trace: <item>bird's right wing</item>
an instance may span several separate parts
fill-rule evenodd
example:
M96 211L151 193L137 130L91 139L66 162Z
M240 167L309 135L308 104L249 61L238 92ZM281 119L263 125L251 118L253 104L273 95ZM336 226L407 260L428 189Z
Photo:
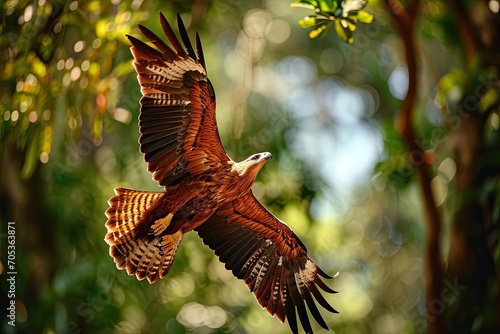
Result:
M298 333L296 313L298 313L300 321L306 333L312 333L312 328L307 315L306 304L316 321L327 330L328 328L315 303L314 298L326 309L331 312L337 313L322 296L318 287L329 293L335 293L319 277L332 278L321 270L311 259L308 255L304 245L288 226L273 215L250 193L218 209L212 217L196 229L203 242L210 247L225 265L226 269L232 270L233 275L245 282L261 306L267 310L269 314L276 317L283 323L286 318L293 333Z
M153 177L162 187L177 183L187 175L203 172L220 166L230 160L222 145L217 128L215 110L215 94L207 75L200 39L196 34L196 52L192 46L181 18L178 16L179 31L184 45L183 47L165 18L160 12L160 19L163 30L173 49L147 28L139 25L140 30L148 40L158 48L156 49L131 36L127 36L133 45L131 49L134 59L134 63L143 96L140 101L141 107L139 119L140 135L140 149L148 163L148 170L153 173Z

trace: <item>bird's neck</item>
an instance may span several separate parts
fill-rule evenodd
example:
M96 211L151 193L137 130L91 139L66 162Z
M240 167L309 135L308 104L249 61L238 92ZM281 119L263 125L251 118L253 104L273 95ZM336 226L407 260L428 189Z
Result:
M230 178L229 182L231 186L237 188L242 194L250 190L257 174L259 170L258 168L252 168L252 166L247 163L243 162L232 162L231 170L230 174L232 175Z

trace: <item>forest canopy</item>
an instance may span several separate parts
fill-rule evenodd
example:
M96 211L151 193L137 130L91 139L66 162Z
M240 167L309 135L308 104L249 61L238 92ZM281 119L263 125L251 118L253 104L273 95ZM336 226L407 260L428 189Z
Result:
M4 1L0 11L0 198L0 283L4 310L15 300L15 327L4 316L0 332L11 333L289 333L288 326L265 314L243 282L234 278L193 232L186 235L168 277L152 285L117 270L104 241L107 202L116 187L159 191L139 151L137 120L141 95L126 34L143 40L137 25L142 24L161 36L159 11L172 23L179 12L192 38L197 30L202 40L208 74L217 95L217 123L227 153L238 162L257 152L270 151L274 156L260 172L253 188L255 196L307 243L309 255L329 274L341 273L327 284L339 293L325 297L340 314L319 310L334 333L486 333L500 330L500 290L498 272L500 264L500 86L498 77L500 63L499 0L399 1L275 0L109 1ZM8 279L15 272L15 298ZM10 252L8 240L15 240L15 253ZM326 332L317 325L315 333Z

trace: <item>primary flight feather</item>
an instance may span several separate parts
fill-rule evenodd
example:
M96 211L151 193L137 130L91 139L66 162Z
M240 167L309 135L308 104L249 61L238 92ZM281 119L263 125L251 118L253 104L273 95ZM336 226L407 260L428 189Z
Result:
M269 212L253 195L251 188L257 174L271 155L267 152L254 154L242 162L235 162L225 152L218 133L215 114L215 93L207 75L200 39L197 33L194 49L182 21L178 15L178 27L183 44L178 39L164 16L160 14L161 26L171 46L145 27L139 25L140 31L156 48L131 36L127 36L132 44L131 50L142 93L139 121L140 137L140 149L154 178L165 191L161 192L150 192L116 188L115 195L108 202L105 240L118 269L126 269L127 273L153 283L168 274L184 233L194 230L235 276L245 282L261 306L282 322L287 319L293 333L298 333L297 314L306 333L313 333L305 305L320 326L329 329L317 307L315 301L330 312L336 312L321 294L320 289L330 293L335 293L319 277L331 278L311 260L304 245L289 227Z

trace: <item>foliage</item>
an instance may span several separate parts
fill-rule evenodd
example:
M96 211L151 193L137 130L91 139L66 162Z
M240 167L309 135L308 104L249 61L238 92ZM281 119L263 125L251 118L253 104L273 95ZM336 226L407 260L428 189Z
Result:
M309 38L316 38L324 31L328 29L333 24L338 37L345 42L349 43L353 43L354 39L353 34L357 27L357 23L371 23L373 20L373 15L363 10L367 3L366 0L297 0L290 5L295 8L304 8L312 10L317 14L309 15L299 21L299 25L303 28L315 28L309 32Z
M341 314L328 315L320 310L335 333L423 333L438 310L457 311L454 323L473 312L477 333L495 325L498 280L487 281L484 301L461 305L463 298L473 294L473 283L453 285L460 272L444 279L455 288L453 296L428 305L425 300L424 248L427 234L417 167L424 163L429 167L436 206L443 219L442 239L448 244L488 246L497 269L500 258L498 237L500 204L498 161L500 117L497 67L492 49L481 50L471 66L463 55L464 43L450 4L431 0L419 6L420 18L415 22L420 81L413 125L424 156L410 154L397 129L399 111L408 90L408 71L401 40L388 11L374 0L366 13L362 1L297 1L292 6L305 8L311 18L298 24L300 9L290 9L290 0L236 1L228 0L151 2L116 0L110 2L88 1L5 1L0 14L0 152L2 159L0 170L0 283L2 295L7 293L5 245L6 221L16 221L16 329L3 320L0 332L41 333L289 333L288 327L262 311L243 283L235 279L192 232L184 237L170 274L152 286L116 269L104 240L107 202L116 186L157 191L138 149L137 115L140 92L131 62L127 33L142 39L136 26L139 22L161 35L157 12L162 11L172 23L179 11L192 37L197 29L202 39L209 76L216 90L218 123L224 145L232 158L239 161L256 152L271 151L274 157L260 172L253 191L273 213L290 225L308 247L310 255L328 273L341 275L327 284L341 293L325 297ZM300 26L312 29L312 37L326 33L331 26L340 38L309 39ZM480 222L470 234L470 239L454 238L470 222ZM475 14L487 21L489 12L470 4ZM459 154L473 144L478 146L473 156ZM459 261L459 268L468 269L471 259ZM473 235L477 232L484 233L487 245ZM467 170L477 172L472 179L463 178ZM449 248L443 247L445 262L454 267L447 256ZM471 180L468 188L460 189L463 180ZM464 219L457 229L454 223L457 216ZM471 161L471 168L464 171L463 161ZM481 32L486 41L492 27ZM478 212L484 219L470 215Z
M142 16L124 4L117 16L110 12L110 8L95 2L81 4L77 2L52 1L42 4L25 2L5 9L0 41L2 48L2 100L7 102L0 105L0 111L3 115L0 137L26 152L23 169L23 178L30 178L38 161L46 163L51 155L55 134L61 140L79 135L80 129L85 128L86 138L92 146L101 144L104 127L114 119L129 120L129 111L117 110L116 106L121 93L119 89L127 75L133 70L126 53L125 34L130 33L130 23L138 22ZM78 154L69 150L74 159L78 159ZM88 25L81 26L81 21L86 21Z

